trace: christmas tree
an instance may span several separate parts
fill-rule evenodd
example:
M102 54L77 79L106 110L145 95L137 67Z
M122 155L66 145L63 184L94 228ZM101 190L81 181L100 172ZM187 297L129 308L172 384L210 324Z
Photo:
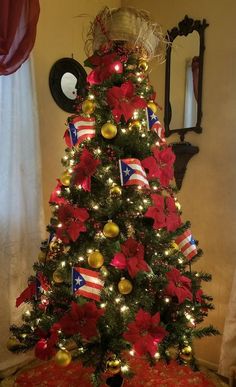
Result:
M156 115L158 107L155 101L155 93L149 81L149 60L160 54L163 38L156 24L152 23L146 13L127 8L110 11L106 8L96 18L91 27L93 53L84 63L92 69L87 78L88 90L86 98L78 103L77 112L68 118L67 127L64 137L67 146L62 162L64 169L50 198L52 215L48 229L49 237L42 244L38 259L33 268L35 273L29 278L28 285L16 300L16 306L26 303L30 306L23 314L23 326L11 326L12 335L8 342L8 348L15 353L34 348L35 356L42 360L54 359L58 365L67 366L73 358L94 367L92 378L95 385L99 385L100 375L104 372L129 376L132 372L129 366L129 356L144 357L152 365L160 359L167 361L175 359L180 363L187 363L195 367L192 345L193 339L218 333L212 326L198 327L213 306L211 297L203 293L200 283L211 280L210 274L192 270L193 263L198 260L202 253L192 236L189 222L183 221L173 178L173 165L176 157L165 141L164 130Z

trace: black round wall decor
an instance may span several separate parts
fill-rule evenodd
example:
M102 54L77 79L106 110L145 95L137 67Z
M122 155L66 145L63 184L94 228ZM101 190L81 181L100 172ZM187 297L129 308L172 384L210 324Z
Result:
M49 85L52 96L55 101L60 108L67 112L72 113L76 112L76 100L77 96L85 97L87 91L86 88L86 79L87 75L85 70L81 64L72 58L63 58L56 61L53 65L50 71L49 78Z

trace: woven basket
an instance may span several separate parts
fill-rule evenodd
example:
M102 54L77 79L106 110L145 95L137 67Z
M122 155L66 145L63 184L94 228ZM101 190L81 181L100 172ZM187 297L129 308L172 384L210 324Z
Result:
M93 24L92 43L93 51L97 50L110 41L121 41L126 42L129 48L143 53L141 54L147 58L145 59L150 59L160 54L160 42L163 41L163 36L157 23L153 23L145 11L139 11L134 8L124 7L116 9L110 9L106 7L96 18Z

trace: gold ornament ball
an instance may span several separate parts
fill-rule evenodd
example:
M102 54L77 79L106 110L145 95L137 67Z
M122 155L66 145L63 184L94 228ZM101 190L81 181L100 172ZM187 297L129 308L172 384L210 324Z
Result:
M63 173L60 178L60 182L65 186L69 186L70 184L71 176L67 171Z
M21 345L20 341L15 337L10 337L7 342L6 345L7 349L11 351L12 350L13 350L17 348Z
M114 357L110 359L109 358L106 364L106 367L107 371L108 371L112 374L116 374L120 372L121 367L121 363L120 359L118 359Z
M66 350L60 350L56 353L55 357L55 360L56 364L62 367L66 367L71 363L72 357L70 353Z
M62 272L58 270L55 270L53 273L53 281L58 284L61 283L65 282L64 281L64 276Z
M191 360L192 356L192 350L191 346L187 345L189 346L187 346L183 348L182 349L180 354L180 358L185 361L187 362Z
M102 126L101 131L102 136L106 139L112 139L116 136L117 132L117 127L113 124L109 122L108 122Z
M121 279L118 284L118 289L121 294L125 295L130 294L133 288L132 284L129 280L125 278L121 278Z
M175 250L179 250L179 246L174 242L172 244L172 248L177 249Z
M148 106L153 112L155 114L157 110L157 106L153 101L149 101L147 105L148 105Z
M170 359L175 360L177 359L179 353L178 348L174 346L170 346L166 351L166 354Z
M120 186L116 185L115 185L111 187L110 190L110 195L113 196L121 196L122 194L122 190Z
M99 268L103 265L104 261L104 258L102 254L97 250L96 250L89 254L88 259L88 264L93 268Z
M140 121L138 120L134 120L130 122L129 127L131 129L137 130L141 130L142 125Z
M83 113L87 114L88 115L93 113L95 109L95 103L93 101L89 100L85 100L82 104L82 109Z
M143 60L139 62L138 66L139 70L144 71L142 72L146 72L148 69L148 63L144 60Z
M110 220L105 224L105 225L103 229L103 233L105 237L110 238L114 238L118 236L119 234L119 226L115 223Z
M45 263L47 254L46 253L45 251L40 251L38 257L38 261L41 263Z

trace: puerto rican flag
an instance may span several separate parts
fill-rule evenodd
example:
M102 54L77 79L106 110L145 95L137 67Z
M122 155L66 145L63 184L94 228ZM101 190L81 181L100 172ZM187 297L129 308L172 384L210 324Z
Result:
M149 188L149 183L147 179L146 173L144 169L141 164L140 160L133 158L129 158L127 159L123 159L119 160L120 175L121 181L121 185L124 186L135 185L144 186Z
M195 241L192 236L191 232L189 229L187 230L175 240L176 243L179 247L181 251L185 256L186 258L190 260L196 255L197 255L197 249Z
M74 294L86 297L92 299L96 301L100 301L100 294L102 289L104 285L104 282L100 279L100 275L98 272L91 270L79 267L73 267L72 270L72 289Z
M77 145L78 145L87 139L91 139L91 138L95 137L95 118L93 117L89 117L77 116L73 118L73 120L69 122L68 127L64 135L65 141L67 146L70 147Z
M147 121L147 125L148 129L153 131L156 132L160 139L161 144L162 143L166 143L165 136L165 131L158 118L151 109L147 107L146 110Z

